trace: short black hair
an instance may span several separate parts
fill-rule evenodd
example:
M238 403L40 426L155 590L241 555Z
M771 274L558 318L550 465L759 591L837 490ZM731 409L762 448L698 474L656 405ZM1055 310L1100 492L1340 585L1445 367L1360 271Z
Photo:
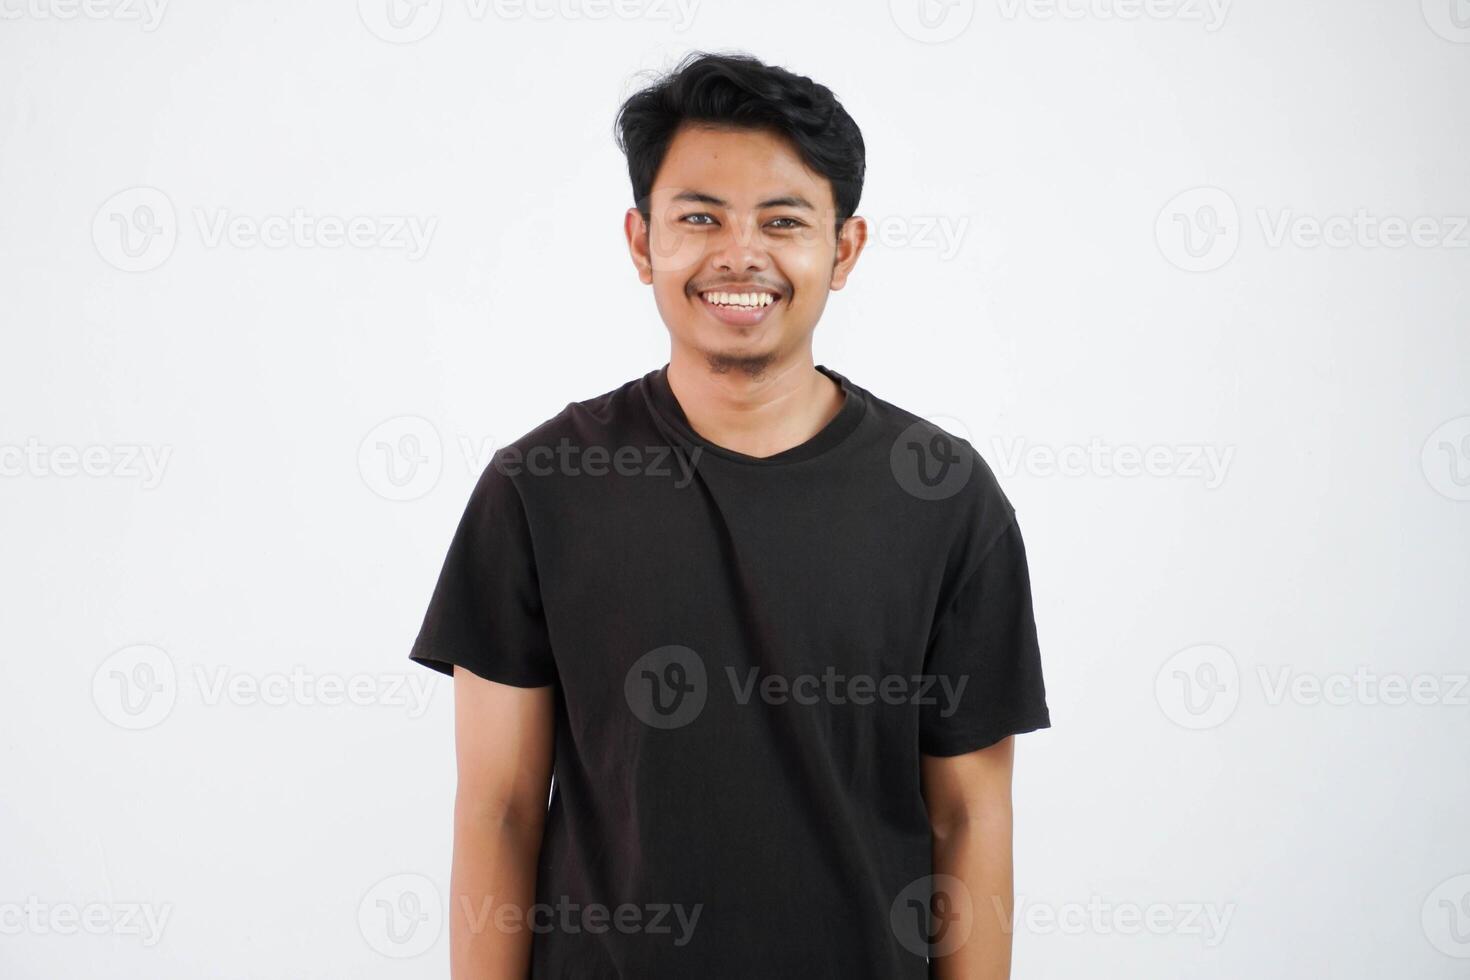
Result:
M684 122L766 130L789 139L808 167L830 181L835 202L837 231L857 211L865 173L865 146L858 126L829 89L807 77L764 63L750 55L692 52L677 67L624 101L615 122L615 139L627 158L635 205L647 221L651 188L674 135Z

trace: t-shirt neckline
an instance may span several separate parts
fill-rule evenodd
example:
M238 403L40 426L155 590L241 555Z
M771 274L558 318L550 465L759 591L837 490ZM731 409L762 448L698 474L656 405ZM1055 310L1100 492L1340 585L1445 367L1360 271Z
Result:
M721 458L750 465L779 465L811 459L839 445L855 430L865 411L865 404L860 392L845 376L821 364L815 365L816 369L838 384L844 394L844 400L836 415L818 432L806 441L774 455L763 457L748 455L716 444L699 435L690 425L667 380L667 363L647 376L651 409L685 441Z

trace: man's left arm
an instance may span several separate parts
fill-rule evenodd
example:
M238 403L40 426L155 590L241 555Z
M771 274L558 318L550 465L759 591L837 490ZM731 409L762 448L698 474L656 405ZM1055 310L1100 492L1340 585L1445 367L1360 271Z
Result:
M1015 739L1012 735L982 749L954 756L922 755L923 793L933 834L932 862L935 879L935 930L968 929L968 937L953 950L939 930L934 943L936 955L931 962L931 976L943 980L1009 980L1013 929L1012 779ZM945 921L957 915L970 921Z

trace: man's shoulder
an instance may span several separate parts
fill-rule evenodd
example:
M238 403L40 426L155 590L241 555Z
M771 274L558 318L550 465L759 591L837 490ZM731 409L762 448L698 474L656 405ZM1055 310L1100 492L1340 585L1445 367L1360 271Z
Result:
M481 483L496 485L503 493L513 492L525 501L551 494L546 499L565 503L564 492L587 482L568 478L618 473L638 463L628 457L655 451L661 439L653 422L647 400L648 374L591 397L567 403L563 409L526 433L497 447L482 472Z
M1007 522L1014 510L990 464L977 446L978 431L959 416L943 413L919 414L864 389L860 389L868 404L870 438L880 452L886 452L894 479L907 495L927 506L944 506L983 513L989 522Z
M513 451L523 456L532 450L567 445L582 446L605 445L615 442L629 431L645 424L647 412L644 394L648 378L645 374L592 397L567 403L562 410L519 437L506 443L498 452Z

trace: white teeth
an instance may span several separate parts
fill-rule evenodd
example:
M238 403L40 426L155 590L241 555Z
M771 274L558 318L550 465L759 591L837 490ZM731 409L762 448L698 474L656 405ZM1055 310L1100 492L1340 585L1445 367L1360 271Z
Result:
M753 309L767 306L775 301L775 297L767 293L740 293L710 292L703 295L710 302L718 305L731 306L736 306Z

